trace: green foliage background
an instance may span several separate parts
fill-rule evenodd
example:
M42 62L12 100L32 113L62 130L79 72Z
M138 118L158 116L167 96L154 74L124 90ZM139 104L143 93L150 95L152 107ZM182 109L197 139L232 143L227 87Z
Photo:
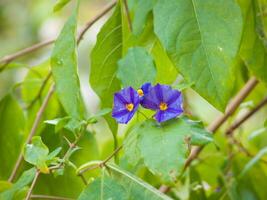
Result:
M231 125L251 110L266 97L267 69L266 62L267 0L119 0L111 11L96 22L86 33L80 43L77 42L82 25L95 16L109 1L80 0L36 1L28 0L24 2L2 0L0 4L0 58L33 44L56 37L55 43L6 63L0 63L0 200L24 199L30 191L33 195L62 196L71 199L90 199L94 200L121 199L143 199L147 200L162 199L205 199L212 200L267 199L267 150L266 109L265 106L235 130L230 136L226 136L226 132ZM145 117L154 115L151 111L141 110L143 114L137 113L128 125L118 125L111 116L113 93L128 85L137 89L145 82L168 84L183 91L185 112L183 116L160 125ZM225 112L228 104L253 75L260 81L255 88L214 136L205 128ZM184 167L191 150L195 146L204 147L201 153L186 170ZM20 153L23 153L23 160L13 180L10 176ZM41 117L33 136L27 145L27 138L39 114ZM41 115L39 111L49 92L55 89ZM159 189L163 185L169 188L164 194ZM31 186L37 173L38 178L31 191ZM92 167L97 169L86 171Z

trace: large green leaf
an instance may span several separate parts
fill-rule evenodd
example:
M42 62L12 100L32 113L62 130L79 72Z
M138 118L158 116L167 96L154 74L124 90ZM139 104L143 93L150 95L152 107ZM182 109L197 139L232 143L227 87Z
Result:
M112 107L113 93L119 90L120 86L119 82L116 77L117 67L117 62L122 56L122 36L121 13L120 6L119 3L113 14L101 29L97 37L97 41L95 46L91 54L91 62L90 83L92 87L97 94L100 98L102 107ZM113 133L117 132L117 124L114 119L110 116L105 117Z
M218 109L224 110L231 94L235 79L233 66L233 62L238 50L242 31L242 18L240 9L234 0L179 0L159 0L154 8L154 29L161 42L172 60L188 82L194 82L194 89L202 96Z
M80 85L79 78L77 72L77 64L76 31L77 24L78 4L77 7L64 26L58 38L55 43L51 58L51 65L53 76L55 81L57 94L59 99L68 115L74 118L80 119L84 117L84 107L80 91Z
M25 160L30 163L36 166L40 171L44 173L48 173L49 171L49 170L46 163L49 150L45 144L42 141L40 136L37 136L33 137L31 142L30 144L26 144L24 147L23 155Z
M243 12L243 16L245 24L244 25L244 30L239 54L244 61L249 70L257 77L261 80L267 83L267 54L266 50L264 46L264 42L259 36L256 32L258 28L256 22L256 16L257 11L255 10L254 1L250 0L239 0L240 7L242 8Z
M114 165L108 164L107 167L109 173L105 173L105 168L101 177L96 180L85 189L80 196L78 200L104 200L108 199L125 200L138 200L142 199L151 200L170 200L169 197L161 193L150 185L126 171Z
M23 173L16 183L12 185L12 187L6 191L2 193L0 193L0 200L14 200L14 196L26 186L31 183L34 178L36 171L36 169L35 168L31 168Z
M9 176L15 164L17 158L21 150L21 148L25 139L25 121L24 117L23 112L16 100L10 95L5 96L0 102L0 159L0 179L7 179Z
M153 59L147 52L144 48L140 47L134 47L129 49L128 50L128 51L125 57L124 57L118 62L118 66L119 66L117 75L118 79L120 79L124 87L131 86L136 89L140 88L144 83L149 82L153 83L155 81L156 73L155 67Z
M212 135L206 131L201 123L190 120L185 117L180 117L182 118L175 119L159 125L153 120L147 120L145 121L131 132L126 139L125 144L128 144L129 146L124 145L125 149L130 148L129 150L125 151L127 157L135 156L135 154L131 155L131 153L140 151L141 156L144 160L145 165L154 173L160 176L165 183L170 183L176 181L177 176L181 174L187 157L189 152L188 149L189 145L203 145L208 143L212 141ZM133 138L137 138L137 142L127 143L127 140L133 140ZM138 148L138 151L133 149ZM130 158L129 162L133 161ZM132 164L136 164L136 159L135 163ZM137 155L139 156L139 152Z

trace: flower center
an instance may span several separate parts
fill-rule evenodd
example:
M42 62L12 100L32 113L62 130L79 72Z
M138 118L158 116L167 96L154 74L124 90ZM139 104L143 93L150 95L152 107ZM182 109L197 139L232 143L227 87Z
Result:
M159 109L163 111L167 110L168 109L168 105L166 103L162 102L161 102L159 106Z
M133 110L134 106L132 103L127 104L125 105L126 109L130 112Z
M140 97L144 96L144 93L142 89L138 89L137 92Z

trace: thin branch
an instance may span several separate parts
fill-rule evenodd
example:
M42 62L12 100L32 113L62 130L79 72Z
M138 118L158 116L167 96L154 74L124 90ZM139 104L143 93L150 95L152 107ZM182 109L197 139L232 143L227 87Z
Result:
M132 27L132 23L130 14L128 5L127 0L122 1L124 2L124 5L126 12L127 19L129 28L132 33L133 28Z
M41 171L37 170L33 181L30 187L30 189L29 189L26 197L25 200L30 200L33 189L35 185L40 174L40 172Z
M35 44L34 45L17 52L16 53L5 56L1 59L0 58L0 63L3 63L5 67L5 65L18 58L33 52L34 51L41 48L49 45L55 42L56 38L52 39ZM77 42L79 43L82 40L83 36L88 29L99 19L103 16L110 10L115 6L116 1L113 1L112 3L99 12L99 14L87 23L86 24L81 30L81 31L78 36Z
M227 135L231 135L234 131L236 129L252 116L258 111L262 108L267 104L267 97L265 97L257 106L247 113L242 117L236 121L227 129L226 134Z
M9 63L17 58L18 58L25 55L30 53L36 50L51 44L55 41L55 39L52 39L45 41L35 44L34 45L21 50L21 51L16 52L16 53L5 56L0 60L0 63L4 63L5 65Z
M31 199L42 199L57 200L75 200L71 198L70 198L55 196L41 195L31 195Z
M35 103L39 98L41 98L42 93L51 76L52 76L52 72L50 71L44 80L38 92L38 93L35 97L27 107L27 109L30 109Z
M92 19L88 22L86 24L81 30L79 34L77 39L77 43L79 44L87 30L97 21L108 12L116 5L116 0L113 1L108 5L98 14Z
M48 104L49 100L51 97L54 91L54 85L51 85L51 86L37 114L34 122L30 133L26 141L27 144L31 142L32 138L35 134L39 123L40 123L42 116ZM15 165L9 178L8 181L11 182L13 181L15 177L19 167L23 159L23 155L22 152L20 153Z
M214 134L221 126L237 109L242 102L250 93L255 87L258 83L258 80L254 77L252 77L244 86L229 104L227 107L226 112L223 116L220 116L206 128L206 129ZM193 160L197 158L200 152L202 151L203 147L204 146L201 146L197 147L193 147L189 157L186 162L185 167L186 168L190 165Z

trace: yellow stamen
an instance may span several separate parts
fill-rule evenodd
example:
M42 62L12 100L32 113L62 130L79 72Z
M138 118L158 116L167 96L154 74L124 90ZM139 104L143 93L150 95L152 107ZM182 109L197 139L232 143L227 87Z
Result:
M144 96L144 93L142 89L138 89L137 92L140 97Z
M167 110L168 109L168 105L166 103L162 102L161 102L159 106L159 109L163 111Z
M133 110L134 106L132 103L127 104L125 105L126 109L130 112Z

